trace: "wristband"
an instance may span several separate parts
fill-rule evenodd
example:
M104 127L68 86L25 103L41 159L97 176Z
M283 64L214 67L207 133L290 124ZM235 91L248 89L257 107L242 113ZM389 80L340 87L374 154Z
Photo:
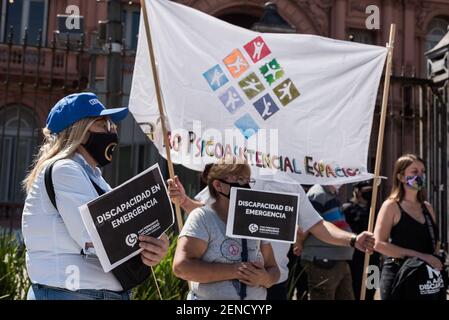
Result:
M357 235L355 234L353 234L350 241L350 246L354 248L356 243L357 237Z

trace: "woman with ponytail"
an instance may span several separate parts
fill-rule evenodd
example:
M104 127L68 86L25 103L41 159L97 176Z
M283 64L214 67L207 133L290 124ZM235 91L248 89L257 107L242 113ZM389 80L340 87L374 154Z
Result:
M227 157L221 159L218 163L206 166L202 176L203 181L207 183L211 197L215 200L212 204L203 206L195 201L185 196L184 192L174 194L172 189L171 195L172 199L180 199L189 203L182 203L183 207L196 207L189 215L179 237L173 265L173 270L176 276L191 282L191 290L187 299L196 300L265 300L267 289L277 282L279 275L279 270L276 264L270 242L248 239L239 239L226 237L226 224L228 215L230 191L232 187L250 188L254 181L251 177L251 171L248 164L234 157ZM177 182L170 181L169 185Z

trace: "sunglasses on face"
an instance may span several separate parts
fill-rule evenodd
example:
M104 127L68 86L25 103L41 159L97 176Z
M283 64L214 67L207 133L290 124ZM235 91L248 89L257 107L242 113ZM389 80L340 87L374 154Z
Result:
M117 125L110 120L111 119L105 118L100 118L95 121L94 124L102 125L106 131L110 133L110 132L118 130L117 129Z

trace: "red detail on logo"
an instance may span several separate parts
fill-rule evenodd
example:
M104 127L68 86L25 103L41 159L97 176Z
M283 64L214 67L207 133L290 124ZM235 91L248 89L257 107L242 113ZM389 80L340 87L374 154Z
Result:
M246 44L244 47L246 51L251 58L254 63L258 62L259 61L269 55L271 52L261 36L258 36L253 40Z

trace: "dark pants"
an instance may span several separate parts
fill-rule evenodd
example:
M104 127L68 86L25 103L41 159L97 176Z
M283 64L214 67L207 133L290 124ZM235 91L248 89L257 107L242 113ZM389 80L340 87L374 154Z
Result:
M321 267L312 262L306 262L310 297L311 300L354 300L354 294L352 286L352 278L349 264L345 261L337 261L334 266L327 268Z
M391 300L391 292L393 283L396 276L400 268L400 264L395 262L390 258L387 258L384 263L382 269L381 273L380 290L381 300Z
M287 300L287 295L288 291L287 286L288 281L284 281L284 282L276 284L271 287L267 289L267 296L266 300Z
M296 296L297 300L307 300L308 290L308 281L307 276L306 269L301 262L301 256L297 256L293 254L292 246L288 254L289 262L288 264L290 285L294 286L296 290ZM289 288L289 285L287 285L287 293Z

